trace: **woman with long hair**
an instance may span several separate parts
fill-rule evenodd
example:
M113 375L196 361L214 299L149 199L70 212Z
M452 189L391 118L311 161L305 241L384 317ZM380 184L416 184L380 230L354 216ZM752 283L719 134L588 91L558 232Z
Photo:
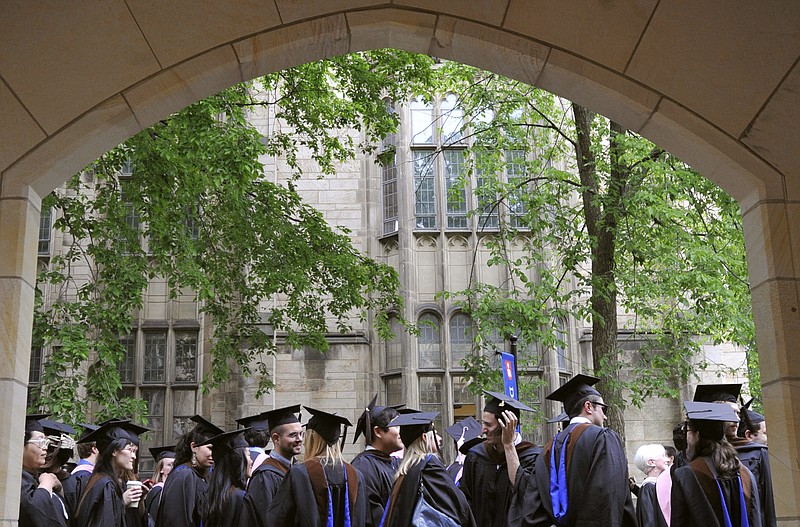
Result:
M142 494L141 485L128 488L127 484L132 472L137 454L140 434L148 429L132 424L127 420L109 421L95 431L85 437L83 441L94 441L98 447L99 455L93 472L78 502L75 521L76 527L133 527L132 522L128 522L126 517L135 518L139 517L135 510L129 517L127 507L138 507Z
M24 447L23 451L19 527L52 527L59 526L66 527L67 519L59 499L54 493L54 488L58 486L59 481L56 475L42 470L45 465L47 452L50 440L45 436L43 427L39 420L47 416L42 414L26 416L26 425L24 433Z
M197 414L190 419L197 424L179 438L176 447L174 467L166 481L161 492L161 501L158 507L155 522L156 527L195 527L200 525L202 505L208 487L207 478L214 461L208 440L224 431Z
M410 527L415 514L425 506L435 509L436 513L446 516L455 526L472 527L476 524L465 496L456 485L439 458L439 439L433 427L433 421L439 414L438 412L401 414L389 424L400 427L400 436L406 451L397 472L395 481L383 524L387 527Z
M695 402L685 401L685 406L688 418L686 425L688 465L675 469L672 476L670 516L669 521L671 525L683 527L712 527L739 526L761 527L761 516L754 479L751 473L740 463L735 450L725 438L726 423L738 420L732 408L726 404Z
M202 527L229 527L241 525L239 520L248 479L251 471L252 462L250 458L249 445L242 435L247 429L242 429L224 433L208 440L214 454L214 468L209 478L209 482L202 514Z
M161 493L167 477L174 466L175 458L175 445L169 445L170 446L153 447L149 449L151 454L156 462L152 477L142 483L150 489L145 498L145 506L149 515L154 519L161 500Z
M364 525L366 516L366 505L363 482L359 472L343 460L339 441L342 426L352 426L347 418L306 407L312 416L306 425L305 444L305 462L292 466L278 492L269 507L266 514L268 527L317 527L325 525L336 527L359 527Z

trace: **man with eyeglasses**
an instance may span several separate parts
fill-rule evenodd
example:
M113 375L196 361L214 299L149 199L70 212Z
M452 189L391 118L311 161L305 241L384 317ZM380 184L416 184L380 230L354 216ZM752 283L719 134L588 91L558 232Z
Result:
M594 387L599 378L579 374L549 395L548 399L562 402L570 419L569 424L548 443L537 460L534 472L521 483L513 499L509 522L509 526L559 526L600 525L607 527L633 527L637 525L628 479L627 459L618 433L604 427L607 408L602 396Z
M266 513L286 474L294 462L295 456L299 455L302 449L304 434L298 415L301 406L298 404L265 412L261 415L267 420L273 448L266 460L253 471L248 486L240 518L240 524L247 527L256 526L263 527L267 525L268 521Z

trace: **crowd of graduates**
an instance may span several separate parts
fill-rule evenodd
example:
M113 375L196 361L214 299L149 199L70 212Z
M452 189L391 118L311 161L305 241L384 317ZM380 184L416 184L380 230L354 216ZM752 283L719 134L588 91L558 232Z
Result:
M240 428L226 432L199 415L192 418L194 427L179 438L177 444L150 449L156 464L151 479L140 481L135 471L140 435L148 430L125 419L113 419L96 425L82 424L76 445L76 429L40 414L26 418L19 525L23 527L159 527L296 526L301 527L516 526L766 527L776 525L764 417L738 404L739 385L700 385L693 401L684 402L686 419L674 429L674 446L648 445L639 448L633 461L646 477L640 487L629 475L624 448L618 435L605 426L607 405L594 386L599 379L579 374L547 397L564 404L564 413L551 422L561 422L561 431L542 447L523 440L518 431L521 413L532 408L502 393L489 392L480 423L471 416L445 429L460 451L455 461L446 468L440 456L441 438L433 425L439 414L377 404L377 395L356 422L354 444L363 436L366 448L347 463L341 453L351 422L335 413L294 405L239 419ZM74 465L70 461L76 448L81 461ZM300 423L304 412L310 416L305 424Z

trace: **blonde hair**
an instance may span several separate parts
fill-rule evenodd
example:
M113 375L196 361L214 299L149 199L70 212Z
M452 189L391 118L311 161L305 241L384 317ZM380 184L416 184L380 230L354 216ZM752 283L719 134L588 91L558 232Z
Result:
M344 464L341 451L339 441L334 442L332 445L329 445L326 440L313 429L307 429L304 440L305 460L317 458L322 465L327 465Z
M396 472L395 479L401 476L407 475L408 471L423 460L429 454L435 453L433 446L435 442L435 431L432 430L423 434L412 443L405 451L403 459Z
M174 464L174 458L169 457L165 457L158 461L154 468L153 475L151 479L154 483L159 483L165 481L167 476L163 475L162 472L166 459L172 459Z

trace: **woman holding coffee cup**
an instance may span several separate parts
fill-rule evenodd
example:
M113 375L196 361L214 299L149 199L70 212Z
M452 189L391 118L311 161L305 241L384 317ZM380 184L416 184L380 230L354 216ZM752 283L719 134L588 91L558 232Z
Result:
M133 522L126 520L126 515L138 523L139 513L134 510L129 514L127 508L137 509L142 497L143 489L141 482L130 479L126 476L132 473L137 454L140 435L148 429L132 424L129 420L113 420L103 424L100 428L84 437L81 442L95 442L100 452L92 475L79 501L75 521L76 527L134 527Z

